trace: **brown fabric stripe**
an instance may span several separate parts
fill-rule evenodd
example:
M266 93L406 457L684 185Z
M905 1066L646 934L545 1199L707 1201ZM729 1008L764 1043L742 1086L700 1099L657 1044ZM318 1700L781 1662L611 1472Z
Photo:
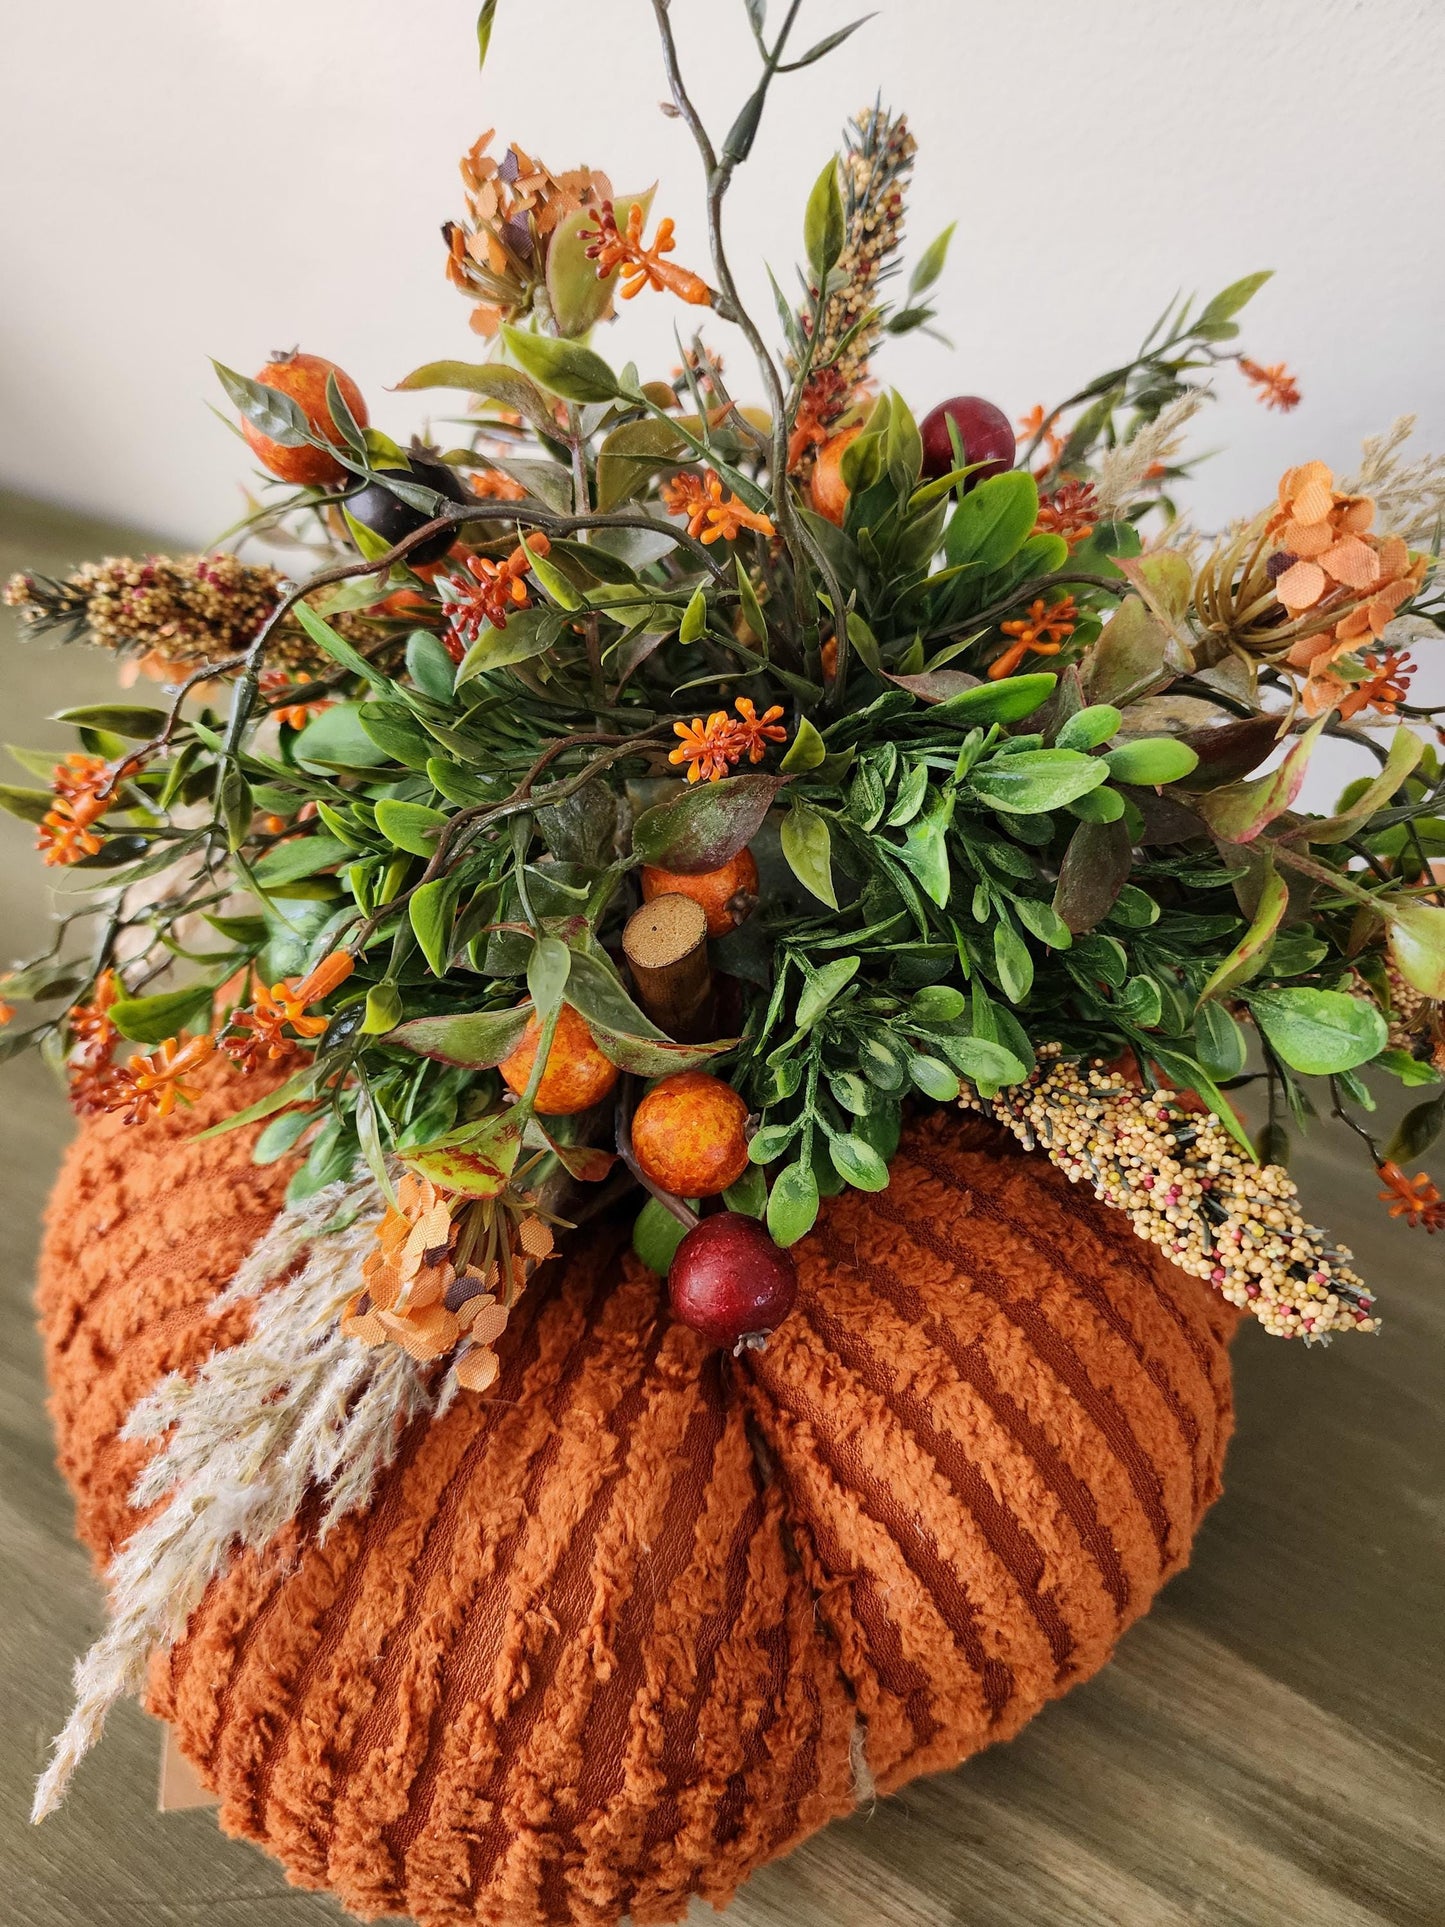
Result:
M488 1574L487 1606L499 1610L505 1595L505 1580L526 1531L549 1466L557 1450L570 1399L591 1360L607 1341L607 1331L595 1315L606 1291L605 1264L599 1260L591 1265L582 1293L569 1277L567 1294L542 1297L527 1333L528 1347L541 1348L550 1329L575 1324L571 1342L557 1366L555 1380L538 1398L545 1424L533 1452L511 1532L497 1544L495 1561ZM406 1855L412 1841L424 1829L444 1761L448 1699L455 1649L475 1628L476 1620L460 1610L453 1617L445 1662L438 1670L439 1687L430 1715L424 1749L402 1818L382 1828L377 1843L394 1864L398 1891L406 1891ZM477 1439L464 1476L453 1476L445 1497L449 1531L454 1535L470 1509L477 1483L485 1478L495 1427L490 1415ZM345 1773L335 1787L332 1810L346 1798L351 1772ZM354 1773L367 1756L352 1748L347 1765ZM463 1581L469 1594L475 1589L476 1577L468 1574ZM439 1553L437 1572L448 1570ZM523 1362L522 1382L530 1364Z
M1074 1641L1062 1613L1056 1590L1043 1584L1047 1565L1040 1547L1009 1506L994 1494L958 1440L938 1427L924 1401L898 1381L881 1356L829 1314L817 1296L797 1308L827 1346L875 1396L885 1403L898 1421L926 1449L962 1504L972 1513L991 1553L1008 1575L1048 1643L1058 1677L1064 1675L1074 1651ZM837 1257L841 1249L833 1239L823 1241L830 1257Z
M1111 1538L1099 1520L1094 1497L1029 1413L999 1384L981 1342L963 1343L944 1321L933 1316L916 1288L884 1268L847 1251L826 1226L823 1246L836 1261L847 1264L903 1317L923 1330L932 1344L946 1357L961 1379L975 1392L1010 1439L1033 1464L1058 1501L1096 1567L1120 1618L1126 1612L1130 1596L1129 1582Z
M1158 1470L1140 1444L1113 1392L1094 1383L1080 1357L1031 1302L1010 1298L999 1282L992 1277L977 1255L927 1227L919 1218L887 1205L885 1193L866 1195L865 1208L875 1216L896 1227L939 1258L963 1271L985 1291L1027 1338L1040 1358L1088 1415L1123 1468L1158 1545L1161 1562L1169 1558L1171 1530ZM945 1180L960 1188L951 1177Z
M1160 1395L1189 1449L1195 1508L1199 1507L1202 1475L1199 1459L1200 1427L1196 1415L1185 1406L1161 1361L1145 1349L1135 1330L1096 1279L1083 1272L1059 1246L1037 1236L1023 1214L1006 1211L996 1198L969 1184L954 1167L921 1144L911 1146L909 1156L931 1176L960 1192L966 1191L973 1206L995 1225L1025 1243L1044 1263L1067 1278L1079 1294L1130 1351ZM1151 1471L1157 1482L1158 1472L1150 1460Z
M511 1762L519 1759L539 1718L563 1652L579 1637L591 1589L600 1528L626 1481L634 1433L659 1388L653 1371L667 1334L667 1323L659 1316L631 1383L626 1386L607 1421L612 1437L612 1464L569 1537L563 1557L552 1574L547 1606L557 1623L557 1631L532 1665L526 1692L508 1707L506 1735ZM487 1797L494 1801L491 1820L470 1843L471 1891L480 1896L493 1877L511 1839L513 1821L503 1802L507 1764L498 1762Z
M927 1593L963 1656L978 1676L991 1723L997 1725L1013 1693L1013 1673L1008 1664L987 1652L981 1634L979 1616L964 1582L920 1520L909 1516L896 1502L850 1436L830 1425L829 1417L795 1387L769 1372L766 1351L755 1355L753 1368L759 1383L779 1411L808 1427L819 1457L839 1483L850 1490L871 1519L887 1533Z

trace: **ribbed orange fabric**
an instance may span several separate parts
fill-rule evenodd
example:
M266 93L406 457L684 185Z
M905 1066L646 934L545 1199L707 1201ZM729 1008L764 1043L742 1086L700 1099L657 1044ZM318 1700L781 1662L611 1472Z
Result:
M854 1731L884 1791L1014 1732L1048 1699L1093 1672L1188 1550L1199 1514L1215 1495L1231 1414L1226 1343L1235 1315L1042 1163L952 1116L912 1128L885 1193L844 1194L800 1251L801 1304L764 1351L735 1366L669 1320L657 1286L606 1232L539 1277L503 1342L500 1384L410 1434L370 1508L317 1546L303 1517L285 1544L244 1559L205 1596L180 1647L153 1667L151 1703L222 1798L222 1824L267 1846L299 1885L330 1888L358 1914L410 1913L425 1926L594 1927L678 1919L693 1892L722 1904L748 1872L854 1804ZM213 1321L204 1308L278 1206L283 1174L248 1165L248 1134L195 1144L196 1113L162 1126L89 1125L72 1151L52 1202L40 1291L55 1419L84 1537L102 1561L135 1522L125 1498L140 1456L114 1437L127 1409L161 1370L192 1365L244 1329L244 1312Z

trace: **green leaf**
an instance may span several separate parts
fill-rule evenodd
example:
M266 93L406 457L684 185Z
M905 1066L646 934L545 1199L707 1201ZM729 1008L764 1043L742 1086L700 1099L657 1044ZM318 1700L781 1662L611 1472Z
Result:
M168 715L161 709L139 705L104 703L66 709L56 713L53 720L77 727L107 730L129 738L147 740L157 735L165 724Z
M445 976L450 960L451 942L458 885L453 876L441 876L433 879L414 890L408 899L407 908L410 925L431 971L438 977Z
M252 1162L262 1166L275 1162L292 1150L300 1136L317 1121L317 1113L302 1109L285 1111L268 1123L258 1136L252 1150Z
M952 221L927 247L919 258L910 277L909 286L910 297L925 291L936 282L944 267L949 245L957 224Z
M471 646L457 670L455 680L458 690L473 677L542 655L557 639L560 632L559 617L550 609L539 605L510 616L503 629L487 628Z
M661 1277L666 1277L677 1248L687 1233L687 1228L675 1214L655 1198L647 1197L634 1224L632 1240L633 1251L644 1265Z
M797 1135L799 1125L795 1123L786 1125L765 1125L755 1133L749 1144L749 1156L753 1163L760 1166L771 1163L781 1156Z
M641 1077L651 1078L700 1068L736 1047L737 1039L725 1039L710 1043L684 1044L662 1037L643 1036L614 1029L590 1017L588 1021L595 1042L604 1055L622 1070Z
M449 820L446 813L431 807L383 797L374 806L377 827L393 846L414 855L429 858L436 853L438 834Z
M340 840L327 836L299 836L274 846L263 854L253 866L254 874L263 887L272 888L299 881L347 862L353 853Z
M1198 1055L1206 1070L1216 1079L1232 1079L1243 1071L1247 1057L1247 1042L1243 1029L1220 1003L1204 1001L1195 1012L1194 1027Z
M1200 797L1195 807L1221 840L1240 843L1251 842L1292 805L1303 782L1313 749L1328 719L1328 714L1320 716L1305 732L1276 769L1256 779L1224 786Z
M387 1035L387 1043L446 1064L477 1070L494 1067L514 1051L533 1012L530 1005L524 1004L514 1009L418 1018L400 1025Z
M1401 725L1393 735L1386 761L1376 776L1358 789L1347 806L1338 813L1322 820L1310 820L1304 828L1303 833L1309 842L1326 843L1340 841L1366 822L1393 797L1418 765L1426 750L1426 744L1413 730Z
M1271 863L1262 883L1251 924L1241 939L1213 971L1199 993L1199 1005L1207 1006L1210 1000L1250 980L1263 965L1288 908L1290 890Z
M408 638L405 655L407 671L417 688L438 702L450 703L454 693L456 667L440 639L429 631L417 630Z
M556 437L558 424L545 397L531 380L519 370L497 363L471 364L453 360L441 360L421 366L397 384L399 389L454 388L480 395L520 414L542 435Z
M661 466L667 466L687 457L688 445L674 424L650 417L640 420L626 422L613 429L600 444L597 463L597 508L606 513L643 491Z
M244 418L263 435L283 447L301 447L312 441L309 420L295 399L281 390L243 376L213 360L212 364L227 394Z
M916 993L910 1003L907 1015L910 1022L924 1028L957 1022L966 1008L967 1001L962 992L952 986L936 984L924 986Z
M328 623L303 600L295 605L292 612L313 642L325 653L353 674L370 682L383 682L385 677Z
M1029 1074L1026 1065L1015 1053L1001 1044L983 1037L975 1036L942 1039L938 1045L942 1053L960 1074L976 1084L989 1084L1001 1087L1022 1081Z
M768 1231L776 1243L786 1249L809 1232L817 1218L819 1203L817 1181L809 1164L799 1159L779 1173L771 1186L766 1217Z
M1303 988L1258 990L1246 999L1252 1015L1282 1061L1306 1075L1331 1075L1367 1062L1386 1047L1388 1029L1382 1013L1367 1000L1340 992Z
M570 401L584 404L614 400L621 392L616 375L600 356L574 341L526 332L504 323L502 332L507 348L521 368L548 391Z
M248 840L254 807L251 787L236 765L228 762L221 771L217 797L219 812L227 830L228 847L233 852L241 848Z
M1110 704L1095 704L1074 712L1056 733L1054 746L1083 752L1099 747L1110 740L1117 733L1124 719L1120 710Z
M957 1098L960 1088L958 1076L946 1063L931 1055L919 1055L909 1059L909 1073L916 1087L928 1097L939 1102L951 1102Z
M795 1028L801 1033L810 1029L858 972L861 960L857 955L853 955L833 960L812 973L801 992L794 1015Z
M633 852L642 862L686 874L703 873L720 867L752 840L789 777L758 774L739 774L717 782L687 786L675 800L658 804L640 814L633 825Z
M935 904L942 908L948 905L951 887L951 876L946 835L953 818L954 794L932 790L925 811L907 827L903 846L895 852Z
M506 1188L521 1148L522 1122L515 1109L483 1118L404 1154L405 1164L443 1189L473 1198L498 1197Z
M1445 1000L1445 909L1414 901L1392 903L1388 911L1390 947L1396 964L1407 983L1426 996L1436 1000Z
M816 282L821 285L841 254L845 239L845 222L836 157L830 156L810 192L805 212L804 237L806 255Z
M1019 814L1032 814L1051 811L1098 787L1109 776L1106 764L1100 759L1065 749L1027 751L994 758L970 771L967 787L979 798L994 808Z
M1121 708L1191 667L1188 659L1169 631L1137 596L1126 597L1082 660L1080 670L1085 694L1091 704L1108 704Z
M828 1147L830 1159L839 1176L856 1189L868 1192L885 1190L889 1182L889 1169L882 1157L860 1136L848 1132L830 1138Z
M119 998L109 1007L111 1020L124 1036L132 1041L152 1045L174 1036L194 1022L209 1015L214 995L213 987L202 983L177 990L148 996Z
M1000 921L994 925L993 939L994 961L1000 987L1010 1004L1019 1005L1026 1000L1032 987L1034 976L1033 960L1027 946L1008 922Z
M391 1032L404 1014L404 1000L399 985L389 977L373 985L367 991L361 1028L363 1035L380 1036Z
M795 876L812 895L831 908L837 909L838 905L831 874L831 838L827 818L807 805L796 800L781 825L780 840L783 854Z
M23 820L38 824L42 822L54 805L56 798L51 790L11 784L0 784L0 809Z
M1112 780L1128 784L1153 787L1176 781L1192 772L1199 762L1197 752L1173 737L1135 738L1106 752L1103 759L1107 763Z
M1264 270L1247 275L1230 284L1209 302L1196 320L1195 328L1210 327L1229 320L1246 305L1253 296L1272 276L1273 270Z
M293 754L304 768L328 769L333 768L364 769L378 767L389 760L387 754L366 731L361 722L359 705L335 703L311 721L294 741Z
M535 943L527 969L527 985L535 1010L542 1021L548 1019L561 1003L571 967L572 953L560 939L552 936L543 936Z
M799 721L792 741L779 766L784 774L793 774L815 768L825 760L827 749L822 737L809 719L803 716Z
M767 1180L764 1171L755 1164L749 1166L735 1183L725 1188L721 1195L724 1206L730 1211L761 1220L765 1215L768 1192Z
M1108 824L1120 821L1126 814L1126 801L1120 793L1102 785L1065 806L1072 815L1083 822L1093 824Z
M1053 692L1058 680L1054 674L1041 672L984 682L947 697L933 708L928 719L930 723L945 722L971 727L976 724L1007 723L1023 719L1039 708Z
M708 614L704 587L700 584L692 594L683 613L678 631L678 641L683 644L690 644L700 639L707 632Z
M1445 1127L1445 1093L1413 1107L1404 1115L1387 1145L1385 1154L1387 1159L1402 1164L1418 1161L1432 1145Z
M1014 470L987 478L965 496L951 518L944 539L944 551L949 565L973 564L982 575L1000 569L1019 552L1032 531L1038 516L1038 489L1033 477L1027 470Z
M479 11L476 26L476 36L478 51L478 64L479 70L485 66L489 48L497 5L497 0L485 0Z

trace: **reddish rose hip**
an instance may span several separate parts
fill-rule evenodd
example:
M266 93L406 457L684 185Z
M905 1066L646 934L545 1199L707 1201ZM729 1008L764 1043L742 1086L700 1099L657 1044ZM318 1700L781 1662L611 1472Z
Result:
M359 427L366 428L369 418L363 395L349 375L324 357L295 351L274 357L253 378L265 386L284 392L299 404L313 433L338 445L342 438L331 418L327 401L327 378L334 374L340 391ZM291 447L274 441L244 418L241 429L261 465L280 480L317 485L337 484L347 478L347 469L326 451L307 444Z
M997 406L978 396L958 396L941 403L926 416L920 426L923 448L923 474L932 479L951 472L956 464L948 424L951 419L957 431L967 464L982 463L964 482L965 492L993 475L1013 468L1017 444L1009 419Z
M790 1313L796 1299L797 1279L793 1258L775 1244L759 1221L738 1213L725 1212L704 1219L678 1244L667 1278L673 1315L719 1346L737 1350L746 1338L766 1336Z

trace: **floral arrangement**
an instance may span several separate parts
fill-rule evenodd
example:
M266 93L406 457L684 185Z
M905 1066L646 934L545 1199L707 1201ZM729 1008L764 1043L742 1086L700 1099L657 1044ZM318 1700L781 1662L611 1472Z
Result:
M371 427L357 384L320 356L278 355L253 378L218 370L268 482L236 536L295 546L320 565L294 580L233 553L91 564L61 583L20 575L6 593L37 630L62 626L171 688L165 708L119 702L67 713L80 747L21 759L45 786L0 791L82 893L4 996L51 1007L5 1039L63 1062L77 1111L168 1116L212 1054L231 1061L237 1125L266 1119L257 1158L303 1151L293 1203L367 1164L389 1200L368 1285L346 1313L355 1340L451 1361L461 1385L485 1389L508 1309L560 1224L638 1186L637 1250L666 1272L711 1199L726 1211L728 1272L767 1273L839 1187L882 1188L906 1105L965 1103L1001 1121L1129 1213L1136 1229L1286 1336L1374 1328L1373 1300L1328 1238L1305 1223L1283 1167L1286 1130L1323 1104L1369 1147L1393 1213L1433 1231L1445 1218L1434 1184L1404 1172L1441 1126L1445 1099L1426 1098L1384 1148L1364 1125L1366 1065L1427 1086L1445 1071L1442 779L1434 709L1410 705L1411 649L1439 640L1434 541L1445 485L1438 466L1403 463L1401 426L1342 487L1319 460L1289 469L1273 504L1209 542L1175 512L1182 430L1228 362L1276 409L1298 402L1294 378L1241 353L1236 318L1265 275L1168 312L1129 361L1019 420L970 395L915 414L874 372L885 337L928 326L950 234L924 249L896 300L914 143L902 116L863 111L807 197L798 296L779 290L776 346L740 304L719 214L786 48L759 35L764 69L748 112L715 152L680 80L665 6L657 8L675 106L699 142L713 218L712 280L674 261L673 223L587 167L559 173L485 135L463 159L464 217L445 226L447 275L468 296L487 359L427 363L400 385L471 398L459 439L404 448ZM614 367L587 339L624 301L650 291L731 324L757 359L767 405L742 406L701 335L665 380ZM1380 763L1322 820L1291 807L1321 734L1359 741Z
M725 144L713 147L681 79L666 0L653 0L673 102L700 148L713 250L705 273L678 263L672 221L587 167L558 173L485 135L462 160L464 215L446 226L445 272L468 299L483 358L428 362L399 386L466 398L444 441L401 445L371 426L361 389L329 360L295 352L220 379L266 482L233 538L306 557L291 575L233 552L87 565L62 582L18 575L5 594L34 628L88 638L167 695L67 711L78 748L19 759L40 785L0 789L69 886L52 947L5 979L7 1052L37 1045L66 1075L77 1112L166 1118L219 1070L260 1162L298 1157L287 1199L299 1224L343 1239L306 1294L296 1356L374 1360L367 1467L389 1422L492 1384L507 1316L558 1238L605 1207L633 1211L637 1253L669 1279L674 1312L725 1346L759 1345L792 1303L791 1247L842 1187L881 1190L909 1107L962 1105L1003 1125L1126 1215L1134 1230L1285 1337L1375 1329L1375 1300L1327 1234L1306 1222L1285 1166L1289 1130L1325 1109L1363 1142L1393 1216L1435 1231L1445 1204L1416 1164L1445 1119L1445 1095L1425 1095L1386 1145L1370 1133L1368 1067L1424 1088L1445 1076L1445 822L1438 708L1410 703L1413 650L1438 646L1445 615L1436 560L1445 467L1404 459L1408 421L1368 448L1352 481L1309 459L1284 474L1275 500L1211 539L1179 515L1183 431L1229 363L1275 409L1298 402L1294 378L1241 352L1237 317L1265 275L1170 309L1122 364L1021 419L967 394L916 413L876 370L887 337L931 326L948 231L900 274L914 143L902 116L866 109L806 196L796 292L778 287L773 341L741 302L724 243L726 196L776 78L823 55L841 33L795 58L751 4L762 74ZM738 334L761 375L761 407L736 400L722 354L696 334L674 370L645 376L592 344L618 300L673 300ZM1378 763L1322 818L1294 807L1321 736L1356 742ZM115 1694L188 1596L172 1556L165 1597L126 1622L129 1662L93 1675L90 1713ZM267 1409L279 1466L295 1433L296 1404ZM237 1363L228 1381L240 1428L255 1388ZM186 1458L177 1434L150 1487Z

